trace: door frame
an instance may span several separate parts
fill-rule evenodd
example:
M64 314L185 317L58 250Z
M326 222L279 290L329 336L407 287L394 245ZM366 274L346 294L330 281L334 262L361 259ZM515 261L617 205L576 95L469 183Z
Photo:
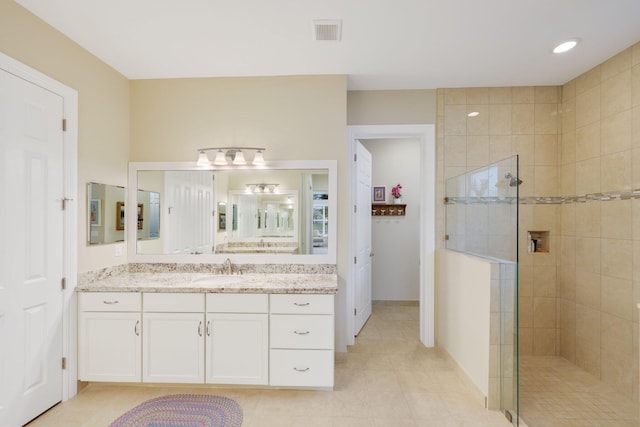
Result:
M63 185L64 197L68 202L64 217L63 244L63 275L66 279L66 289L60 291L63 299L62 329L63 341L63 356L67 360L66 368L63 372L62 398L63 402L74 396L77 392L77 310L75 290L77 279L77 236L78 232L77 203L78 190L77 177L77 122L78 96L77 91L18 61L0 52L0 69L33 84L58 95L63 99L63 116L66 120L66 130L63 134L63 170L64 180Z
M355 141L361 139L387 139L410 138L419 140L421 149L420 202L420 340L427 347L434 347L435 343L435 232L436 174L435 125L369 125L347 126L347 142L349 165L347 169L347 229L349 230L347 246L347 260L352 260L355 255L355 215L351 207L355 202L356 169L353 161L355 150ZM355 306L355 292L354 287L356 270L353 263L348 262L347 272L346 301L346 337L347 345L355 345L355 323L353 314Z

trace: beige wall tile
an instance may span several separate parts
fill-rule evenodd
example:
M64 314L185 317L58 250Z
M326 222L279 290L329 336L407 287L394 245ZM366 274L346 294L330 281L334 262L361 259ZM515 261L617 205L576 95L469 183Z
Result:
M444 124L445 128L444 130L445 136L454 135L466 135L466 128L467 112L466 105L445 105L445 111Z
M530 104L534 103L534 87L528 86L530 87L512 87L512 104Z
M560 238L560 247L558 261L559 259L559 266L575 266L576 249L575 236L566 236L562 235Z
M576 304L576 364L591 373L599 377L600 373L600 311L585 306L580 304Z
M584 272L601 273L601 262L602 258L601 249L601 239L597 238L590 238L576 237L576 264L577 270Z
M640 302L640 281L634 281L633 284L633 297L632 308L633 322L637 324L638 324L640 317L640 310L636 308Z
M489 136L485 135L486 136L468 136L466 142L466 163L468 167L473 166L483 166L489 164Z
M566 132L561 135L561 164L565 164L572 163L576 161L576 132L575 131L571 132Z
M512 115L511 120L511 130L512 134L534 134L534 104L513 104L511 110Z
M626 110L602 119L601 124L601 142L602 154L607 154L627 150L631 148L631 110Z
M583 237L600 237L601 231L601 211L599 202L591 201L587 201L589 202L576 204L576 235Z
M571 132L576 130L575 113L575 98L571 98L563 103L561 107L561 115L562 125L561 127L562 133Z
M513 135L511 138L511 145L512 143L511 151L512 155L519 154L519 166L533 166L535 163L535 151L534 134L528 135Z
M556 328L556 298L551 298L537 297L533 296L533 316L534 328ZM536 291L536 280L534 276L534 295ZM534 340L535 342L535 335Z
M633 256L633 243L631 240L607 239L602 238L601 241L601 272L603 276L608 276L628 280L632 280Z
M601 121L597 121L576 129L576 147L575 156L577 161L599 157L601 154Z
M636 189L640 188L640 149L633 149L632 152L632 189Z
M635 66L634 66L631 72L631 102L632 106L636 106L640 105L640 64Z
M533 230L538 231L549 231L553 234L551 236L553 239L557 227L558 209L558 205L541 205L534 205L534 213Z
M557 176L558 168L554 166L535 166L535 196L542 196L551 197L560 196L560 189L558 185L558 180Z
M511 87L494 87L489 89L489 100L490 104L509 104L512 102L511 95Z
M568 266L564 266L560 265L559 268L559 277L560 297L564 300L575 302L576 298L576 270L574 265Z
M613 385L618 391L623 393L628 396L632 395L633 349L633 326L631 321L621 319L603 312L601 322L601 331L602 339L601 346L602 350L601 355L601 378L603 382Z
M536 134L558 134L558 104L535 104L535 121L534 128Z
M575 163L571 163L562 166L561 171L561 183L561 187L562 195L576 195L576 167Z
M466 167L464 166L446 166L444 167L444 171L445 175L444 178L447 179L458 176L465 173L466 171Z
M556 354L555 346L556 342L556 329L554 328L546 329L548 328L534 328L533 333L533 355L540 356L551 356Z
M560 355L567 360L575 364L575 328L573 329L562 328L560 331Z
M601 83L601 69L599 65L582 74L576 78L576 96L577 96L597 86Z
M467 148L467 138L464 136L445 136L444 157L444 162L445 166L466 166Z
M626 396L631 397L633 390L633 386L632 381L633 375L632 373L635 365L630 354L623 354L613 351L607 351L603 350L601 354L601 380L610 385L618 392Z
M466 90L458 88L448 88L444 90L444 102L446 105L459 104L467 104L466 94Z
M556 298L556 266L533 266L533 293L534 297L539 297Z
M640 199L631 200L632 211L631 215L632 221L632 236L633 240L640 240Z
M534 326L533 319L533 297L527 296L519 296L518 316L519 328L531 328Z
M632 146L635 148L640 148L640 106L636 106L632 108L631 115L631 136Z
M576 96L576 127L578 128L594 122L600 120L600 105L601 101L600 96L600 87L598 86L581 93Z
M640 64L640 42L638 42L631 47L632 49L632 66L634 66L638 64Z
M472 112L476 112L480 113L478 116L472 117L467 116L466 121L467 131L467 135L489 135L489 105L477 105L467 105L467 115Z
M633 306L633 285L631 280L618 279L607 276L602 276L601 281L601 310L612 315L631 321L633 317L633 310L638 308Z
M535 165L557 165L558 149L558 137L554 134L547 135L535 135Z
M597 310L601 310L601 276L598 274L582 270L577 266L576 275L576 303Z
M535 99L535 103L538 104L556 103L560 102L559 93L560 91L558 86L537 86L534 93Z
M633 244L633 264L632 269L633 267L633 273L632 273L634 282L635 281L640 281L640 241L634 241Z
M601 192L618 191L626 191L631 190L632 174L632 152L630 150L602 156L601 161Z
M492 162L502 160L507 158L511 156L511 137L508 135L491 135L490 138L490 161Z
M519 331L518 343L519 345L519 354L522 356L533 355L533 328L520 328Z
M565 102L573 98L575 98L576 94L576 79L574 79L562 85L562 102Z
M559 231L562 236L575 236L576 232L576 204L564 204L560 206L560 216Z
M629 232L632 228L632 209L631 200L614 200L601 203L601 234L603 238L622 239L631 239L633 235Z
M601 174L600 165L601 163L600 158L595 158L582 161L576 161L576 193L580 195L600 192L601 186Z
M627 70L607 80L604 80L601 85L601 117L606 117L627 110L631 107L631 71Z
M509 104L503 105L490 105L490 116L489 129L490 135L511 135L511 105Z
M618 74L631 68L632 50L631 48L628 48L614 56L609 59L601 64L601 77L602 81L610 79Z
M466 88L466 104L489 104L489 88Z

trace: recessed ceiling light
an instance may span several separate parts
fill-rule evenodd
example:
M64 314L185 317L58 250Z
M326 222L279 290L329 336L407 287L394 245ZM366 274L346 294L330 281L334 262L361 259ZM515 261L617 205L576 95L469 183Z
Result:
M479 115L480 113L476 111L472 112L471 112L467 114L469 118L470 117L475 117Z
M553 49L553 53L559 54L560 53L564 53L572 49L578 44L579 40L580 39L570 39L558 45Z

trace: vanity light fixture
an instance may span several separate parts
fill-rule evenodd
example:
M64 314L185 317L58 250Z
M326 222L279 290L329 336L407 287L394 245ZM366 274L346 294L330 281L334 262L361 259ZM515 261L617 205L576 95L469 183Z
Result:
M207 151L211 151L216 150L216 156L213 162L214 165L223 166L231 164L238 166L246 165L247 162L244 156L244 151L255 151L255 153L251 164L257 166L261 166L265 164L265 161L263 155L265 148L250 147L213 147L209 148L202 148L198 149L199 154L197 162L197 166L209 166L213 163L208 159Z
M246 193L262 193L269 194L269 193L273 194L278 192L277 188L280 184L257 183L259 184L246 184Z
M558 54L564 53L576 47L580 40L576 38L572 39L570 39L561 43L558 45L553 49L553 53Z

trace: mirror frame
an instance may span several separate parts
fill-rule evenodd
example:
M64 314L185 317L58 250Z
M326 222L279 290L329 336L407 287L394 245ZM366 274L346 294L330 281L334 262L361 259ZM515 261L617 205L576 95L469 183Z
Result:
M127 205L132 206L137 205L138 171L191 170L197 171L206 170L224 170L228 171L237 170L258 170L262 169L277 170L315 170L322 169L328 171L329 211L329 216L331 223L328 234L328 250L326 254L304 254L288 255L254 254L202 254L198 255L184 254L137 254L137 227L130 227L129 224L137 224L136 210L125 209L126 217L125 230L128 243L128 263L160 263L197 264L201 263L222 264L228 257L234 264L336 264L337 242L337 200L338 196L337 175L337 160L296 160L294 161L273 161L264 166L199 166L194 162L129 162L129 189L134 189L127 192Z

